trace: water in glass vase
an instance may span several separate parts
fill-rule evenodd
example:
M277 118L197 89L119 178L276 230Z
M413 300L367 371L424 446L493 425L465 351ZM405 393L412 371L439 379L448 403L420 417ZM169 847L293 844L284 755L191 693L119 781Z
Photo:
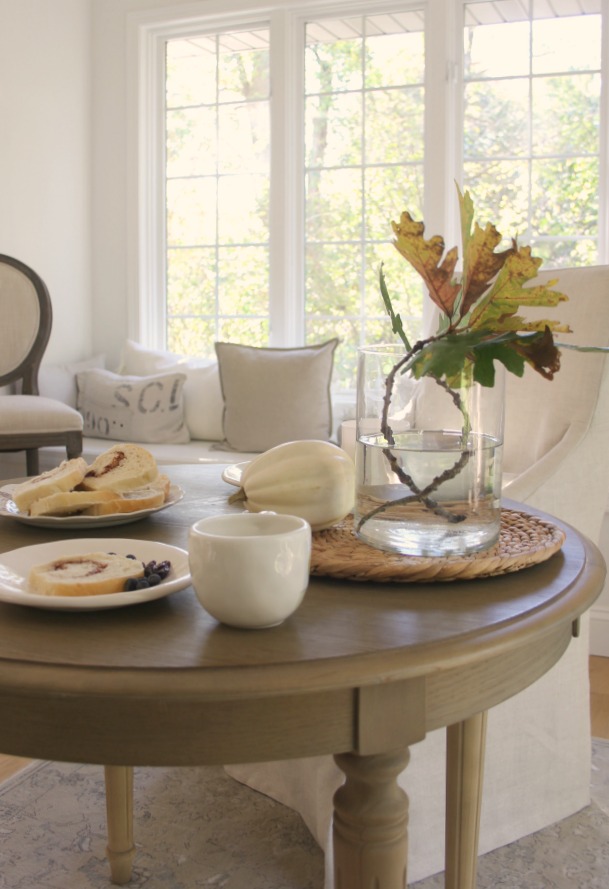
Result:
M500 524L501 469L502 444L490 436L471 433L464 449L462 433L443 430L415 430L397 434L391 448L380 433L359 436L356 449L356 497L354 525L359 538L379 549L420 556L464 555L489 548L498 540Z

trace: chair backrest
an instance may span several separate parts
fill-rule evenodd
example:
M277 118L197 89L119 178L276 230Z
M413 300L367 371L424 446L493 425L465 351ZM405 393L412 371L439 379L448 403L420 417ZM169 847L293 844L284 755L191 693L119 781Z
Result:
M552 381L546 380L528 366L522 379L506 373L506 407L504 469L511 474L519 474L546 454L563 439L568 429L583 437L592 421L598 397L606 358L602 353L584 353L563 349L561 355L561 368ZM570 324L573 334L556 334L556 340L577 345L609 346L609 265L543 271L531 284L556 280L555 288L570 298L555 308L535 309L536 315ZM533 316L533 310L526 312L528 318Z
M52 310L50 297L47 287L38 274L19 260L0 254L0 319L2 326L3 347L0 351L0 387L20 381L22 394L38 394L38 370L50 336L52 324Z

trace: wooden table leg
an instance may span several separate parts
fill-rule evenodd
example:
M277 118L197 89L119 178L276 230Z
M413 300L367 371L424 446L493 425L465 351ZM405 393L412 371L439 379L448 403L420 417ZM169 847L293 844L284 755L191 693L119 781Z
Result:
M410 758L408 748L390 753L369 755L341 754L333 758L346 777L346 782L335 792L333 835L335 889L405 889L407 884L408 818L408 797L397 782L397 778L406 766Z
M483 712L447 729L446 827L445 878L445 889L476 889L478 845L483 777L487 713Z
M108 842L106 850L110 866L112 882L121 885L130 881L132 874L132 866L135 850L133 839L133 768L129 766L104 766L105 778Z

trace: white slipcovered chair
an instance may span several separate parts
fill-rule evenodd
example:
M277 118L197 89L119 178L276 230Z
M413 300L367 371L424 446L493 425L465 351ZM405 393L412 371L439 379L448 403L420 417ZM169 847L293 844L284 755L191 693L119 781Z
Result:
M52 324L52 308L48 289L37 273L20 261L5 255L0 255L0 319L3 330L3 347L0 353L0 387L5 387L4 394L0 394L0 451L25 451L27 475L36 475L39 471L38 447L64 445L68 459L82 454L82 416L74 409L59 401L38 395L38 375L40 364L50 336Z
M572 814L589 803L590 747L588 664L588 621L583 619L581 631L557 665L531 687L490 711L488 717L485 778L482 803L479 852L483 853L520 838ZM566 521L597 542L609 492L609 364L604 354L563 351L561 370L550 383L528 368L523 380L506 375L506 428L504 453L505 497L528 503ZM399 779L410 799L409 854L409 882L415 882L444 869L445 772L446 731L437 730L411 749L411 763ZM344 778L330 756L276 763L233 766L227 770L233 777L297 810L326 853L326 889L332 888L331 833L332 795ZM569 323L575 333L559 337L566 342L609 346L609 266L543 272L543 279L559 279L556 288L570 295L569 301L540 314Z

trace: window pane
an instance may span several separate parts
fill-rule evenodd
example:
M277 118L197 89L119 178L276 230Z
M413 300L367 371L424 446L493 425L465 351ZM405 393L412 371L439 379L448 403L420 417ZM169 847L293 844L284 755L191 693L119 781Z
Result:
M167 241L169 246L205 244L214 243L216 236L216 180L207 178L169 180L167 184Z
M466 27L464 37L464 73L466 78L481 78L515 76L521 76L529 74L530 58L530 29L528 21L509 24L505 23L491 25ZM468 9L476 13L476 4L468 4Z
M245 100L268 99L270 93L268 39L268 30L242 32L219 35L220 50L218 54L218 98L220 102L228 102ZM261 49L256 50L257 44Z
M216 95L216 51L214 38L203 38L174 39L167 43L166 66L166 102L168 108L214 103Z
M167 177L206 175L215 172L216 138L216 114L214 108L199 108L169 110L166 117L167 141Z
M268 251L266 247L239 247L237 248L220 248L218 252L219 282L218 302L220 315L253 315L266 316L268 312Z
M328 166L326 167L360 164L362 156L362 103L360 94L334 94L336 95L311 96L306 99L305 110L305 141L307 148L307 163L309 167Z
M535 154L550 153L586 153L597 154L600 146L600 92L601 82L600 75L585 74L560 77L536 78L533 83L533 150Z
M423 88L405 89L376 90L366 96L366 163L378 163L423 161L423 142L421 137L424 125L424 95Z
M377 36L368 36L366 42L366 87L394 86L424 82L424 36L421 16L421 31L406 33L399 29L396 21L396 33Z
M478 81L466 84L464 88L464 108L465 114L464 139L464 152L466 157L503 156L507 155L518 156L528 154L530 143L529 115L530 101L528 80L519 80Z
M548 159L534 163L532 167L532 191L533 209L531 221L534 232L544 235L596 236L598 217L598 160L589 158L565 158L563 159Z
M361 90L363 76L362 69L362 56L363 40L358 36L361 32L362 21L360 17L351 20L311 22L306 28L305 69L305 91L306 95L347 90ZM338 39L333 36L346 31L351 35L349 39Z
M362 195L361 169L333 169L326 171L310 171L306 177L306 203L307 237L312 240L323 240L350 239L360 236L362 222L361 217Z
M170 351L180 354L197 357L213 358L215 354L213 343L216 338L216 323L215 318L210 319L195 316L184 318L169 318L167 330L167 347Z
M306 254L306 270L307 314L316 313L327 316L359 315L360 309L360 288L359 265L356 250L353 245L319 244L309 244Z
M268 237L269 183L267 176L239 176L221 177L218 181L218 243L238 243L266 242Z
M218 168L219 172L267 172L269 167L269 158L270 150L269 111L268 102L254 102L246 104L238 104L222 106L218 109L219 131L218 137L221 148L217 156Z
M592 70L600 67L601 35L601 27L600 16L579 15L559 18L546 18L534 21L532 29L533 50L532 55L532 69L534 74L582 70Z
M203 248L187 249L172 249L168 250L167 275L167 309L169 315L199 314L211 316L215 311L216 259L215 248Z

